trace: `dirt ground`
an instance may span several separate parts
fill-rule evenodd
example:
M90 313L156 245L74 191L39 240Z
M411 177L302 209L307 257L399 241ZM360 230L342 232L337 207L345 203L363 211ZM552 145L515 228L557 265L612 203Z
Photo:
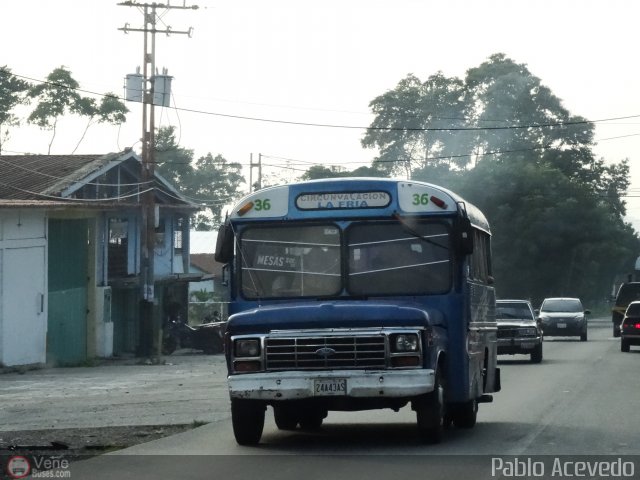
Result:
M165 357L160 364L144 362L136 358L111 359L91 366L21 370L7 369L0 373L0 480L4 473L4 461L13 456L56 458L75 461L167 437L209 423L223 420L229 417L229 406L225 360L223 355L210 355L184 350Z
M9 431L0 431L0 456L25 455L36 455L61 456L70 461L82 459L125 448L182 432L203 425L195 422L191 424L148 426L127 426L84 428L70 428L39 430Z

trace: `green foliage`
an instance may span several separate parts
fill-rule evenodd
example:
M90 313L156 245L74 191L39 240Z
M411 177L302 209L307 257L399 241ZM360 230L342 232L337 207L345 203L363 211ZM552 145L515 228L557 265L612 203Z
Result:
M640 251L640 241L631 227L614 214L601 197L579 183L570 179L553 167L539 167L523 161L508 163L493 160L483 162L460 178L456 190L481 209L491 221L493 237L492 245L497 294L502 297L528 298L536 303L546 296L576 296L589 300L603 299L609 290L616 273L627 270Z
M192 163L194 154L193 150L183 148L178 145L175 136L175 127L170 126L168 127L160 127L155 134L155 161L160 174L175 185L180 186L185 183L193 172L193 168Z
M238 190L245 181L241 173L242 169L241 164L234 162L230 163L221 155L212 156L209 152L206 156L200 158L196 161L195 168L189 187L191 194L199 198L206 198L211 199L208 203L208 209L213 217L209 219L199 215L197 229L212 229L219 224L223 207L233 202L238 196Z
M567 295L580 297L588 301L599 301L607 296L616 274L630 271L640 251L640 240L632 227L623 220L626 207L623 198L629 186L629 160L613 163L594 158L593 149L594 126L583 118L570 113L559 98L522 64L517 63L502 54L495 54L482 64L467 71L464 80L444 77L440 72L423 82L413 75L407 76L392 90L374 99L370 105L375 117L361 142L364 147L377 148L380 153L372 164L389 175L404 174L411 178L443 185L459 193L484 211L492 225L494 270L498 296L528 298L536 302L547 296ZM320 169L310 170L308 176L328 173Z
M409 177L414 166L425 168L444 157L459 167L465 167L470 158L455 156L469 147L463 143L471 137L454 133L446 128L463 126L470 112L470 105L467 101L465 87L462 81L456 78L449 78L439 72L429 77L423 84L415 75L409 75L398 83L396 88L374 99L369 105L376 116L362 141L362 145L367 148L377 147L381 154L374 160L374 165L389 174L405 174ZM436 129L432 131L424 131L425 128Z
M100 104L96 112L99 123L107 123L117 125L124 123L126 120L126 113L128 113L128 109L126 107L120 100L116 94L109 92L102 97Z
M28 100L27 93L31 87L29 83L14 76L8 68L5 66L0 68L0 153L2 153L2 147L9 137L9 132L8 128L19 125L19 120L12 112L16 106L27 103Z
M84 138L90 126L96 123L124 124L128 110L115 94L111 93L106 94L98 104L95 99L80 95L78 82L72 77L71 72L63 66L54 70L47 77L45 82L30 87L28 96L37 101L36 106L29 116L27 121L44 129L52 130L53 134L49 145L49 154L56 134L56 129L59 119L67 114L73 114L88 118L87 124L72 154L76 150Z
M241 173L243 167L238 163L229 163L222 155L212 156L210 153L193 162L193 150L184 149L177 144L174 127L161 127L156 134L156 160L158 172L177 187L185 195L198 202L206 205L206 211L196 214L191 222L197 230L213 230L220 222L222 209L239 197L239 192L241 185L245 180Z
M376 166L369 167L363 166L351 171L345 171L320 165L316 165L309 168L300 178L302 180L310 180L326 178L366 177L386 177L387 173Z
M206 302L214 299L215 297L215 293L213 292L209 292L203 289L199 290L190 292L190 296L194 301L199 302Z
M37 99L37 103L36 107L28 117L28 121L37 125L43 128L55 128L58 118L69 112L80 113L86 105L77 91L79 84L71 75L72 74L64 66L56 69L48 75L45 82L32 86L29 92L31 98Z

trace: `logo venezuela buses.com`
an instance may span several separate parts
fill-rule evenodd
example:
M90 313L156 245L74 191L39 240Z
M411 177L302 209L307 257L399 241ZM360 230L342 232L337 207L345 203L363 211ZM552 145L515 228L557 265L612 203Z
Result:
M27 458L23 456L13 456L8 459L6 467L6 471L10 478L17 479L25 478L29 475L31 471L31 467L29 462Z

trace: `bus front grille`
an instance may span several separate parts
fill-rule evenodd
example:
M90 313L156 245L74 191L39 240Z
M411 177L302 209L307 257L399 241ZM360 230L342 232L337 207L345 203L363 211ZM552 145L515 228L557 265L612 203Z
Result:
M328 369L386 368L386 362L385 335L358 336L324 336L279 338L266 338L266 370L277 370L292 369L301 370Z

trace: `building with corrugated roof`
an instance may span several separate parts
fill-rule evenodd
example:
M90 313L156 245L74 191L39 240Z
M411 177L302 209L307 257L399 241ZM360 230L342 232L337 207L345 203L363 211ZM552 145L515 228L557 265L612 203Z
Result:
M142 194L150 189L154 191L157 220L154 253L155 294L154 321L161 322L166 298L188 305L188 281L201 279L202 275L189 273L189 217L198 209L157 173L148 185L141 182L141 158L132 151L102 155L0 155L0 366L51 364L78 364L92 358L140 352L140 346L154 342L148 325L142 325L140 312L141 286L140 248L142 228Z

